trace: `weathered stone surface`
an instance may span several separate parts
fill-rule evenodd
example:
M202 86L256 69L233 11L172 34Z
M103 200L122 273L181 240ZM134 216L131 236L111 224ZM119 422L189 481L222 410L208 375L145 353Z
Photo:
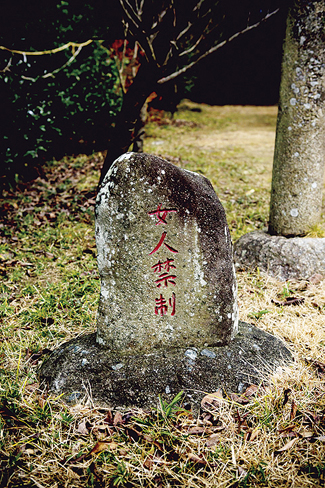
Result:
M232 257L232 245L224 210L208 179L202 176L177 167L161 158L146 154L127 153L115 161L105 178L97 197L96 214L96 237L101 288L98 318L97 342L109 352L125 355L152 353L161 347L165 352L169 349L194 346L200 348L226 344L236 335L238 322L237 309L236 282Z
M258 268L272 276L284 281L290 279L308 279L317 272L325 277L325 238L288 238L281 236L272 236L264 232L258 231L243 235L234 245L234 252L235 266L246 270Z
M308 2L301 0L291 1L288 15L286 37L284 45L281 83L274 158L271 196L269 234L288 236L303 236L320 220L322 204L322 191L324 182L325 120L325 65L324 32L325 1L319 0Z
M197 409L205 393L215 391L220 387L229 392L241 392L251 383L257 384L265 380L271 371L291 360L292 356L282 341L250 324L240 322L238 335L229 345L218 347L194 347L153 350L147 354L122 356L116 352L108 354L106 349L100 346L96 341L95 334L80 337L64 344L53 353L41 369L41 380L47 383L51 392L58 394L65 393L62 399L73 404L81 401L89 395L95 403L112 407L125 407L136 406L144 408L157 407L158 394L169 401L178 393L184 389L187 401L191 403L193 409Z

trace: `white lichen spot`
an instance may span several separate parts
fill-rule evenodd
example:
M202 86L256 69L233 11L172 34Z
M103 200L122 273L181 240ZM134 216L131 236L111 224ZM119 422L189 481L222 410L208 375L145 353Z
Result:
M100 345L105 345L106 343L106 341L99 336L98 338L97 336L97 343Z
M290 210L290 215L293 217L297 217L299 214L299 212L297 208L294 208Z
M153 191L150 187L147 191L147 193L152 193Z
M118 363L115 365L110 366L112 367L112 369L116 371L121 369L122 367L123 369L124 364L122 363Z
M124 214L123 213L119 213L116 215L116 219L120 220L124 218Z
M295 106L297 102L296 98L291 98L290 101L290 105Z
M313 189L316 189L317 187L317 182L313 182L311 186L312 186Z
M105 299L108 299L109 295L109 291L105 288L103 286L101 289L101 297Z
M184 355L190 359L195 360L197 356L197 351L193 349L189 349L185 351Z
M125 234L124 236L124 240L128 240L128 235Z
M215 358L216 357L216 353L215 352L208 349L203 349L200 354L207 357L211 358Z
M161 172L161 174L165 174L165 170L162 169Z
M85 358L83 359L82 360L81 365L84 366L88 363L90 362Z
M133 152L128 152L123 154L116 160L117 162L128 161L135 153Z
M300 45L302 46L304 43L306 39L306 37L305 36L301 36L300 39ZM299 69L298 67L297 69Z
M167 385L165 389L165 393L168 394L171 392L169 385Z
M291 131L292 129L292 127L290 125L288 128L288 131Z
M311 104L307 103L305 103L304 106L304 108L309 109L311 108Z
M294 157L299 157L300 153L299 155L299 152L295 152L294 155ZM296 176L297 176L297 175L296 174Z

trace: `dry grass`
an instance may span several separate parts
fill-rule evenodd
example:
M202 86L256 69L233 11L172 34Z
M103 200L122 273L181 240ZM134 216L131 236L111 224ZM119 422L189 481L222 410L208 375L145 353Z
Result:
M102 155L66 159L48 168L46 176L20 192L8 194L2 203L3 213L0 247L1 296L0 321L0 486L9 487L175 487L320 487L325 485L325 281L314 284L302 281L282 283L261 273L238 273L240 318L280 337L287 342L297 361L292 366L278 371L266 383L250 389L239 398L236 394L221 398L221 392L207 402L197 418L181 407L181 395L172 406L157 402L157 411L111 412L91 403L91 397L73 407L67 406L58 398L48 397L37 382L37 370L47 348L52 349L61 342L80 334L94 330L99 287L95 255L93 225L93 199ZM233 237L266 225L267 220L276 112L274 107L217 107L199 106L185 101L176 117L180 123L149 124L146 150L167 156L186 168L199 171L211 179L226 209ZM299 299L297 305L283 305L287 297Z

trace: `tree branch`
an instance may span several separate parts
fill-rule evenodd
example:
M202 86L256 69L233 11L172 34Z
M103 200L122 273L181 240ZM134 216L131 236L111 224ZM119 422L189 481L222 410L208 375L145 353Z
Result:
M200 61L209 55L215 52L226 44L230 42L236 38L240 35L245 33L259 26L263 22L269 18L277 13L280 9L276 9L276 10L268 14L264 17L258 22L254 24L248 26L244 29L232 35L232 36L211 48L204 53L195 60L182 68L174 72L169 75L158 80L158 83L161 84L165 83L173 79L186 72Z
M77 47L77 48L81 47L81 48L86 46L93 42L93 39L89 39L89 40L83 43L68 42L68 43L60 47L45 51L33 51L29 52L25 51L14 50L7 48L4 46L0 46L0 50L5 50L15 54L20 54L26 56L26 55L31 56L35 56L53 54L64 50L69 48L70 47L74 48Z

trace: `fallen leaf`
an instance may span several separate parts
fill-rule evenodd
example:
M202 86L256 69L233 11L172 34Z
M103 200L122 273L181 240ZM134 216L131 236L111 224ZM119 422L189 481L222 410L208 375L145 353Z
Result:
M77 430L77 432L81 434L81 435L85 435L89 434L89 432L86 426L86 420L82 420L79 424Z
M30 384L25 386L25 391L27 391L31 393L32 393L38 389L39 387L39 383L35 382L36 383Z
M295 400L292 400L291 407L290 417L290 421L294 420L294 419L296 416L297 410L298 408L295 402L293 401Z
M206 446L208 447L212 447L219 443L220 442L220 438L219 434L213 433L215 434L210 435L208 439L206 441Z
M297 437L291 440L287 443L281 448L275 451L278 452L283 452L289 450L295 443L298 439Z
M247 388L243 394L246 398L248 398L255 394L258 390L258 386L253 384Z
M315 274L311 276L308 280L310 283L316 285L320 283L324 278L324 276L322 274L316 273Z
M208 463L205 460L193 453L189 453L188 456L188 458L189 460L194 462L195 463L206 465Z
M111 443L106 442L98 441L90 452L90 454L94 454L110 449L111 445L112 444L114 444L116 449L117 445L116 443Z
M207 430L207 428L205 427L194 426L194 427L189 428L188 433L191 434L201 434L206 432Z
M253 441L259 434L260 433L260 429L254 429L249 438L249 441Z
M223 394L221 389L219 389L215 392L209 394L204 397L201 402L201 407L204 409L208 409L212 407L216 407L221 405L223 402Z
M154 440L155 439L151 436L147 434L143 434L143 437L147 442L152 443Z
M238 471L238 476L241 477L245 477L247 475L247 471L240 466L239 465L237 469Z
M121 412L117 411L114 416L113 423L114 427L115 426L119 424L123 424L123 418Z
M313 437L314 433L311 431L306 431L304 432L300 432L299 435L304 438L308 438Z
M154 465L154 463L152 457L153 456L148 456L150 457L147 457L143 464L144 467L148 469L152 469Z
M289 394L291 393L291 389L288 388L288 390L287 388L284 392L284 398L282 406L283 406L287 403L289 398Z
M280 306L299 305L303 303L304 303L305 299L304 297L299 297L301 298L295 297L287 297L284 301L280 301L272 299L271 298L271 302L275 304L276 306Z

